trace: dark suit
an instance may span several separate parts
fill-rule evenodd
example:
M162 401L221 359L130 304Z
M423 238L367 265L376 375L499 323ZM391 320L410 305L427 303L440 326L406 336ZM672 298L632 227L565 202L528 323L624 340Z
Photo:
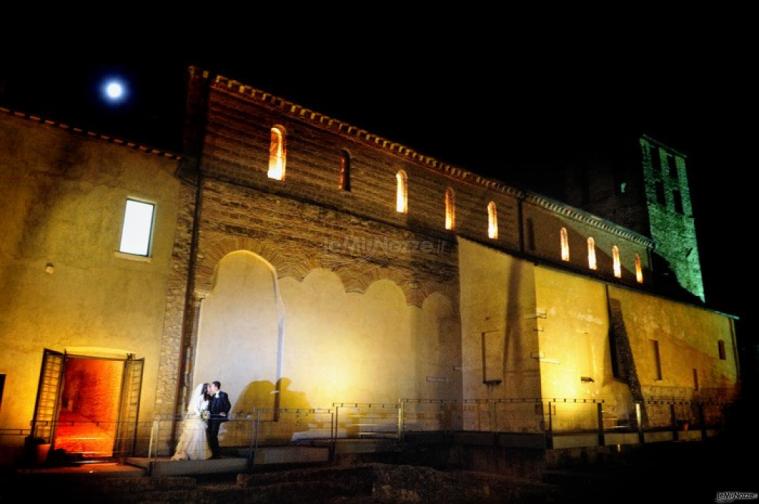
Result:
M207 437L210 448L214 457L220 456L219 449L218 433L222 422L228 421L229 412L231 408L231 404L226 393L220 390L216 395L211 398L208 408L210 416L208 420Z

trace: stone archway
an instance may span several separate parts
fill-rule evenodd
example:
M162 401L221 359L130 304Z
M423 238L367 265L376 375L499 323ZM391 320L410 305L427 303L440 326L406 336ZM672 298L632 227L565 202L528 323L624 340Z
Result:
M273 266L257 254L244 250L239 250L223 256L216 266L210 290L201 305L193 369L193 384L219 380L232 401L234 410L241 411L240 405L234 406L251 382L270 382L276 384L282 375L282 359L284 348L284 308L281 300L276 272ZM274 407L275 398L272 394L270 403L255 405Z

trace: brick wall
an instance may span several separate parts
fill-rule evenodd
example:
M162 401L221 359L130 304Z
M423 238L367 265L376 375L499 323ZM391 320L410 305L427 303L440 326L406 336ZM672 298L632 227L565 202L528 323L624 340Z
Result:
M649 240L626 229L563 204L545 199L442 163L335 120L223 78L209 81L208 112L201 168L207 176L372 220L402 227L429 237L449 239L455 234L510 252L521 252L549 260L560 262L556 223L563 222L572 227L574 244L585 243L587 236L593 236L599 246L598 254L602 256L605 244L617 244L622 252L623 267L634 274L633 257L638 253L647 269ZM271 129L274 125L282 126L286 133L286 176L284 182L267 178ZM520 199L527 200L533 208L540 209L540 217L534 221L538 250L520 250ZM395 212L396 194L396 173L402 169L408 176L408 214ZM456 225L455 233L444 229L445 215L445 190L450 187L455 191ZM351 192L338 189L341 151L349 151L351 158ZM498 218L498 239L489 239L487 204L495 201ZM574 246L577 267L587 266L586 254ZM598 274L613 279L611 268L599 268ZM202 85L207 81L197 76L195 85Z

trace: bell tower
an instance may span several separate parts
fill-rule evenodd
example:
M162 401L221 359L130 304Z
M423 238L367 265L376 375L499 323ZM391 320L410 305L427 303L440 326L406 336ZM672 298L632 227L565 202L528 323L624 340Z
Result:
M697 241L686 168L686 156L644 134L640 139L645 201L648 212L650 235L656 243L655 255L665 262L664 266L673 273L678 284L683 288L704 301L705 299Z

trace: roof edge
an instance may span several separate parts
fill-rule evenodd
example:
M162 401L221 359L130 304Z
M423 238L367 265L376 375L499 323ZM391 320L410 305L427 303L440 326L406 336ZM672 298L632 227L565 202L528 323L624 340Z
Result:
M17 118L25 119L46 126L54 127L87 137L126 147L143 153L167 158L175 160L181 160L182 156L176 153L170 151L158 149L145 145L115 137L69 125L69 124L44 118L36 115L15 110L0 106L0 111Z

